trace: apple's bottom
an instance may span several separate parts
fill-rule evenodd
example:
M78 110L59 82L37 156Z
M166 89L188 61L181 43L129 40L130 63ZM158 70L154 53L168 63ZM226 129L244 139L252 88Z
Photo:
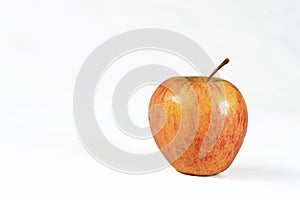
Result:
M220 172L219 173L211 174L199 174L184 172L180 171L176 169L176 171L182 174L187 175L194 176L198 176L205 177L218 175Z

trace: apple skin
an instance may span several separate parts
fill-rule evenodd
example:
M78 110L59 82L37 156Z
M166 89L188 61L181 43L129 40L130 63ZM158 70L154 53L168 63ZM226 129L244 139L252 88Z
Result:
M248 115L245 101L239 90L231 82L217 78L213 78L207 82L207 77L173 77L162 83L155 91L152 96L149 104L148 117L151 130L155 141L164 156L177 171L185 174L203 176L215 175L225 170L230 166L237 154L243 142L246 133L248 121Z

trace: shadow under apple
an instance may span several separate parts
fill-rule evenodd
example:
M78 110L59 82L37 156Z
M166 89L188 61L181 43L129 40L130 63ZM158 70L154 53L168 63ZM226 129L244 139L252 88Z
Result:
M231 167L222 173L219 174L214 177L219 178L231 180L237 180L254 181L275 182L288 182L292 183L300 181L300 170L296 170L294 169L281 166L273 166L251 165L237 165Z

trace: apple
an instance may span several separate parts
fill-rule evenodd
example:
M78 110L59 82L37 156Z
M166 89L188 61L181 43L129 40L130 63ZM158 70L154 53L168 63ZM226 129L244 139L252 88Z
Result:
M213 76L219 69L229 62L229 59L225 59L209 77L174 77L167 80L160 84L153 94L150 100L148 114L150 128L156 143L164 156L173 167L178 171L185 174L203 176L215 175L227 169L231 164L235 158L243 142L246 133L248 121L248 115L245 101L239 90L230 82Z

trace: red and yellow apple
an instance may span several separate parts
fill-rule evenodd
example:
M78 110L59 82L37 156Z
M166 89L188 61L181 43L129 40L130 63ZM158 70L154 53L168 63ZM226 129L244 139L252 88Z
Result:
M248 117L246 103L240 92L231 82L218 78L211 77L173 77L160 84L153 94L149 106L149 119L150 127L156 143L164 156L177 171L185 174L205 176L217 174L227 169L233 161L242 145L247 129Z

